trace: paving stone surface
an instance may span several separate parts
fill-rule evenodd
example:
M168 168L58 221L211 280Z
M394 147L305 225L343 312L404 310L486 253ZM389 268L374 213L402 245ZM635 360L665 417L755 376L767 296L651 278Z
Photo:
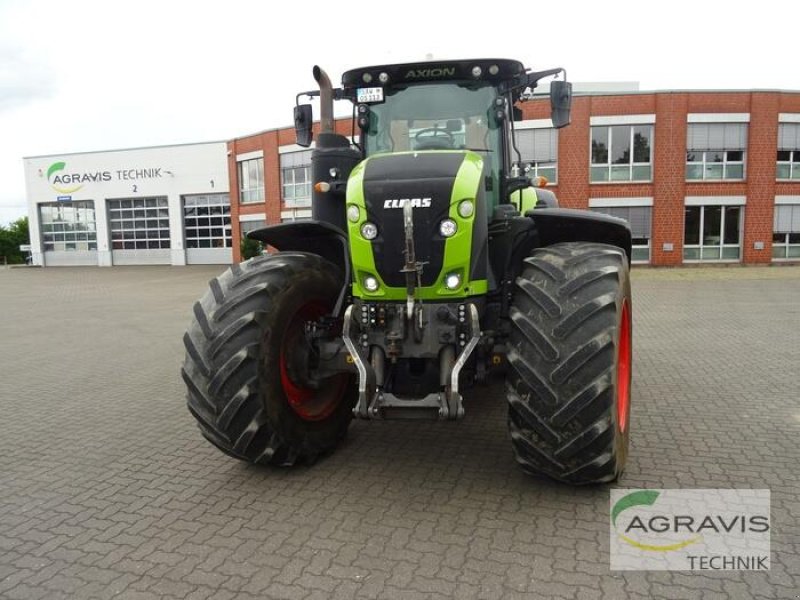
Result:
M332 456L313 466L286 470L251 467L224 456L202 439L185 407L179 369L190 306L221 267L0 269L0 599L112 598L151 599L350 598L798 598L800 582L800 268L695 269L634 272L634 372L631 456L623 487L766 487L772 489L772 569L768 572L611 572L608 554L608 486L576 489L525 476L513 462L505 424L506 410L499 385L470 391L463 423L355 422L344 445Z

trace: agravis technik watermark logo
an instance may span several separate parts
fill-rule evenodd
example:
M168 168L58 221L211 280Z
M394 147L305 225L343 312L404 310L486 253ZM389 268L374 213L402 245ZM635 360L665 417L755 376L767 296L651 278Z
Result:
M611 489L609 518L611 570L768 570L770 563L770 490L728 489Z
M58 192L64 194L74 193L82 188L84 184L72 185L73 181L71 175L65 175L62 173L66 167L65 161L58 161L51 164L47 170L46 177L52 188Z

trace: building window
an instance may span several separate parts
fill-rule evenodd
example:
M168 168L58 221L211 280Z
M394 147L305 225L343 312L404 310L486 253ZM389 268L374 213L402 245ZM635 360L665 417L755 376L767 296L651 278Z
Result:
M800 179L800 124L790 123L780 123L779 128L777 159L777 179Z
M545 177L550 184L556 184L557 178L558 139L557 131L553 128L535 128L531 129L517 129L515 133L516 144L522 158L522 167L530 178L541 176ZM512 149L512 156L516 161L516 154Z
M652 125L613 125L609 126L591 126L591 182L617 182L648 181L652 180Z
M184 196L184 220L186 248L232 248L232 235L229 198L227 194L209 194L205 195Z
M240 203L245 203L264 202L264 183L263 158L256 158L238 162L239 194Z
M686 179L690 181L719 180L743 180L745 176L745 159L747 143L747 123L693 123L688 125L687 146Z
M281 210L281 221L286 222L308 220L312 219L312 213L311 209L295 208L287 210Z
M685 206L685 228L683 257L685 261L701 261L736 260L740 259L741 220L742 206L733 206L705 205L707 206Z
M730 179L739 180L744 179L744 151L738 150L734 151L687 151L687 180L711 180Z
M311 200L311 150L285 153L280 155L280 161L282 184L282 199L287 207L305 207L310 206Z
M243 239L249 232L257 230L266 227L266 220L260 219L261 220L244 221L240 221L240 234Z
M623 207L591 207L592 211L606 214L626 220L631 228L632 238L632 261L638 263L649 263L651 254L651 225L652 219L650 206L627 206Z
M39 205L42 239L44 251L78 251L97 250L96 223L94 201L84 201L45 203Z
M779 205L775 206L773 234L773 259L792 259L796 260L800 259L800 204L792 205Z
M112 246L112 250L129 250L162 249L170 248L170 236L168 202L166 197L151 197L147 198L116 199L108 201L108 215Z

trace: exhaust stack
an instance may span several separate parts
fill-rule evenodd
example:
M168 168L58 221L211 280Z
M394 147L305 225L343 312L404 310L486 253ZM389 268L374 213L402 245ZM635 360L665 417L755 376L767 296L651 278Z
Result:
M333 88L329 77L325 71L316 64L313 68L313 78L317 81L320 91L320 133L334 133L333 112Z
M312 219L332 225L342 231L342 239L347 240L343 232L347 231L345 204L346 183L351 171L362 159L361 152L351 147L350 139L335 132L334 123L333 103L335 93L328 75L321 67L314 65L313 76L319 85L320 111L320 128L311 157L311 180L314 184L312 194Z

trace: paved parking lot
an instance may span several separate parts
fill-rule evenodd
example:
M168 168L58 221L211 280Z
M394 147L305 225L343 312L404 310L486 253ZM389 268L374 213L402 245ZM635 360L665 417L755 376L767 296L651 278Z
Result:
M345 444L335 455L309 468L278 470L251 467L225 457L202 439L185 407L178 370L183 357L181 340L191 305L218 268L132 267L108 269L0 269L0 598L378 598L797 598L800 593L800 389L800 268L748 268L634 272L635 338L632 457L622 484L626 487L767 487L772 489L772 571L757 573L610 572L608 565L608 487L574 489L523 475L513 462L505 425L505 410L500 387L478 389L467 396L467 418L461 424L355 423Z

